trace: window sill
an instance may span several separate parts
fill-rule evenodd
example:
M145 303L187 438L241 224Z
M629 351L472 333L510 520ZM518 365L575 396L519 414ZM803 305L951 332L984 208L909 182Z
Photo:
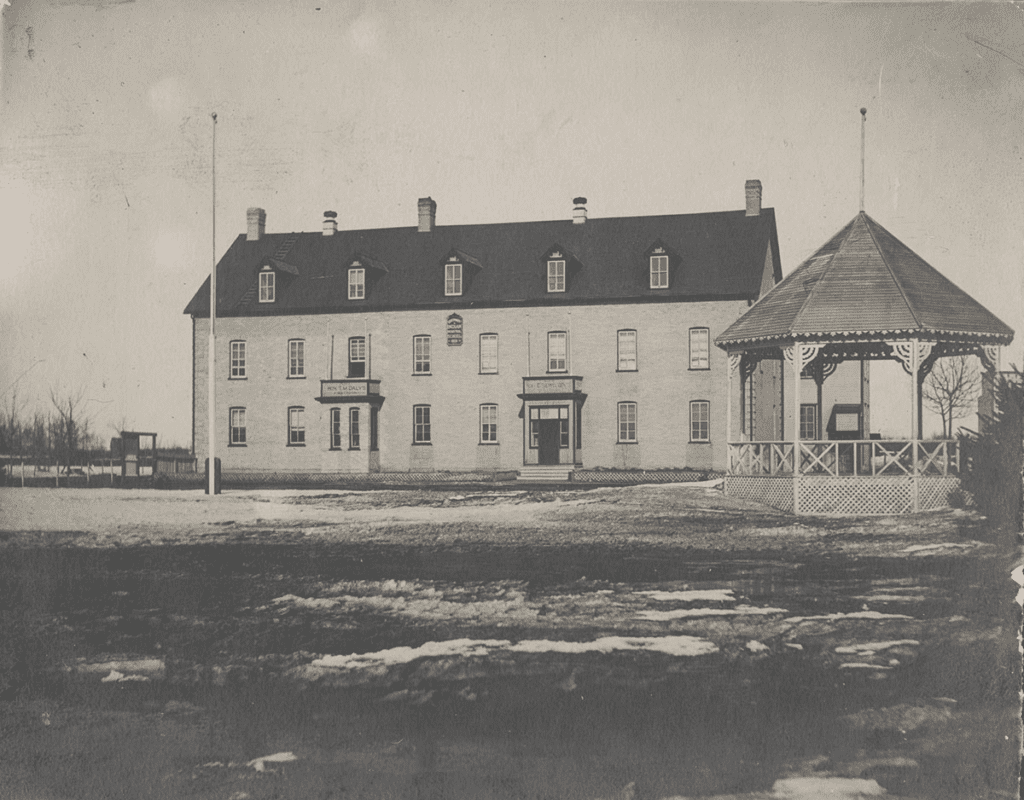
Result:
M305 443L288 443L287 446L290 447L297 447L301 448L306 446Z
M245 443L234 443L236 444L229 443L228 446L230 449L231 447L238 448L243 448L247 446Z
M295 376L289 375L287 380L302 380L306 379L306 375L297 375Z
M495 442L489 441L485 442L479 442L478 444L482 446L497 446L501 443L494 441Z
M433 373L429 372L417 372L419 373L414 372L413 374L412 372L412 377L431 377Z
M248 380L246 376L229 376L229 380L236 381Z
M619 373L634 373L638 372L638 368L633 368L631 369L617 369L616 372Z
M568 370L566 369L557 370L553 370L549 369L546 374L568 374Z
M480 375L495 375L500 374L495 370L493 371L481 371L477 373Z
M621 445L635 445L639 444L639 442L635 440L631 441L622 441L620 440L615 443Z
M705 371L710 372L712 368L708 367L691 367L687 370L690 371Z
M357 452L361 451L361 447L349 447L347 452Z
M433 444L430 442L414 442L413 441L412 446L416 447L423 446L430 446Z
M695 444L710 445L712 441L708 440L690 440L690 442L688 443Z

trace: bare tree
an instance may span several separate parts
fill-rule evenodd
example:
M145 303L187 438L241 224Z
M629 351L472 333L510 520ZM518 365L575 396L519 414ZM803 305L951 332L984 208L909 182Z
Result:
M77 455L81 444L83 432L88 429L88 421L82 413L84 388L74 391L65 392L51 388L50 399L58 415L53 419L52 435L57 457L64 462L65 470L69 471L73 460Z
M974 355L959 355L939 359L922 385L922 398L927 407L941 416L943 429L942 433L943 439L952 437L954 421L965 417L975 410L980 391L980 375Z

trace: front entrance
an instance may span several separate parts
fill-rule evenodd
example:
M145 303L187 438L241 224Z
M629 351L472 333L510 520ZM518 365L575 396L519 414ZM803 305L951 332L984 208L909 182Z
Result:
M542 465L557 465L559 461L560 429L560 421L556 419L539 419L538 424L538 463Z

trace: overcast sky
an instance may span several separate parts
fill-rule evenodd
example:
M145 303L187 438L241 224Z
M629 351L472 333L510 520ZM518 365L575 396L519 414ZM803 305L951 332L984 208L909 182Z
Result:
M329 0L135 0L14 0L3 10L0 155L0 271L0 391L5 405L15 388L26 412L46 406L50 387L84 388L95 429L108 438L115 420L160 433L162 443L190 443L191 325L183 309L211 269L211 116L217 111L217 256L244 230L248 205L267 209L267 231L319 230L324 209L336 210L341 228L413 226L418 196L434 197L439 225L569 218L574 195L586 195L591 218L741 209L746 178L762 180L765 205L776 208L783 268L787 273L858 213L861 106L868 107L866 209L876 220L1018 332L1002 363L1021 362L1024 321L1024 200L1021 189L1024 118L1024 4L883 5L752 3L360 3Z

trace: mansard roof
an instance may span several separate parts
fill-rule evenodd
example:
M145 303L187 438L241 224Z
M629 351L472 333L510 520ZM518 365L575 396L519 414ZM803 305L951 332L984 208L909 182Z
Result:
M1005 344L1012 340L1013 330L973 299L862 211L855 218L769 292L715 340L723 349L735 345L835 338L894 337L913 335L928 339L970 339Z
M588 219L583 225L570 220L442 226L421 233L416 227L343 231L325 237L322 232L265 234L253 242L240 234L217 264L218 315L248 315L524 305L731 299L757 299L769 247L777 281L781 276L774 209L768 208L750 217L743 210L690 214ZM574 254L581 267L566 291L555 295L547 293L544 257L555 244ZM260 266L272 258L295 269L285 285L278 285L275 303L247 303ZM454 251L466 255L467 262L481 265L478 273L461 297L445 297L442 262ZM386 269L362 300L348 300L347 273L354 252L363 255ZM651 246L655 241L669 247L678 257L669 289L651 289L644 270ZM199 318L209 316L209 277L184 310Z

